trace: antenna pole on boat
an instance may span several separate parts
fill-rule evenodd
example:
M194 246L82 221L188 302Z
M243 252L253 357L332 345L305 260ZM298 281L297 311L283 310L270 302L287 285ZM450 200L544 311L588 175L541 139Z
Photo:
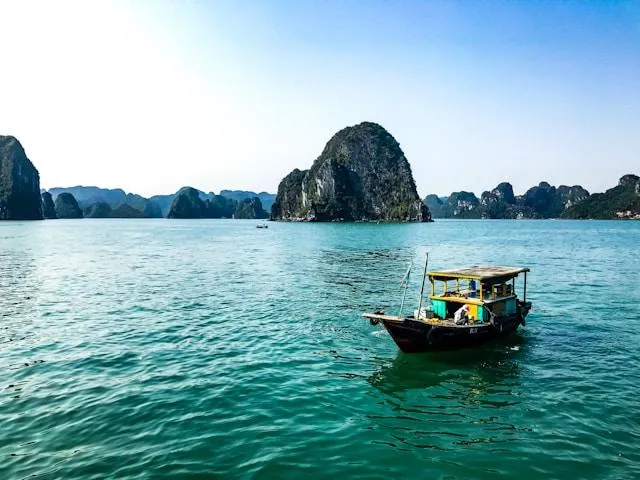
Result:
M401 304L400 309L398 316L401 317L404 304L408 287L409 277L412 268L412 264L411 262L401 284L404 283L404 291Z
M426 255L426 256L424 272L422 279L421 289L420 292L420 296L418 312L418 320L419 318L421 313L421 309L423 301L423 294L426 276L427 276L428 255L428 251Z

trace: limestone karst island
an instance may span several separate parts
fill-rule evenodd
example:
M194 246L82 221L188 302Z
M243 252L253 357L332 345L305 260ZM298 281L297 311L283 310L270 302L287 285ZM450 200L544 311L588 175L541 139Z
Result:
M381 221L386 222L427 222L441 218L476 219L533 219L556 218L579 219L640 219L640 178L634 174L623 175L616 186L603 193L591 194L580 185L555 187L544 181L530 188L523 195L515 195L510 183L504 182L477 197L473 192L457 191L444 198L430 193L422 201L419 196L409 162L395 138L381 126L371 121L341 129L329 141L308 170L295 169L283 178L278 187L276 195L265 192L222 190L219 194L203 192L191 187L184 187L173 194L144 197L118 189L76 186L51 188L47 191L41 190L39 173L18 140L11 136L0 136L0 220L23 220L97 218L159 218L188 219L222 218L325 222Z
M278 220L345 221L431 221L429 211L418 195L409 163L395 138L381 126L370 121L338 131L329 141L320 155L308 170L294 170L282 180L278 188L278 194L272 210L272 218Z

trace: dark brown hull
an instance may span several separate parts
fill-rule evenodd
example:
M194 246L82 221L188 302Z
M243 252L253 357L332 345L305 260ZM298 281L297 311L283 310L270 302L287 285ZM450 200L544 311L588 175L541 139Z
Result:
M511 334L516 331L519 325L524 322L524 317L526 313L520 310L512 315L495 319L493 324L485 324L458 326L454 325L434 325L415 320L411 318L406 318L402 321L380 321L384 326L400 349L407 353L415 353L442 350L453 350L474 347Z

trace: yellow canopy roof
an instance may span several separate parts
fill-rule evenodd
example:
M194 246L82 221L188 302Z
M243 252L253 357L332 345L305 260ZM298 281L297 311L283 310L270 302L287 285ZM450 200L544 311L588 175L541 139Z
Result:
M474 279L481 281L497 278L512 278L523 272L530 272L529 268L519 267L497 266L472 266L470 267L458 268L428 272L428 276L433 278L442 280L459 278Z

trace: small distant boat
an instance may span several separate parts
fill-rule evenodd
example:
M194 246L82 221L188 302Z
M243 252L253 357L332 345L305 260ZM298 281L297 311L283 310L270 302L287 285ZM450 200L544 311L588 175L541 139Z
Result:
M264 229L268 228L268 225L266 223L261 223L257 225L256 224L256 228L266 228Z
M381 311L363 314L373 326L382 323L399 348L406 353L426 352L436 350L451 350L476 346L515 332L520 325L525 325L525 318L532 307L531 302L526 302L526 276L530 269L522 267L492 266L475 266L427 272L428 258L427 254L418 308L411 317L402 314L411 267L408 270L402 283L405 287L399 315L387 315ZM522 302L516 295L516 277L524 273L523 294ZM428 278L431 285L431 293L428 298L428 303L423 308L424 281Z

